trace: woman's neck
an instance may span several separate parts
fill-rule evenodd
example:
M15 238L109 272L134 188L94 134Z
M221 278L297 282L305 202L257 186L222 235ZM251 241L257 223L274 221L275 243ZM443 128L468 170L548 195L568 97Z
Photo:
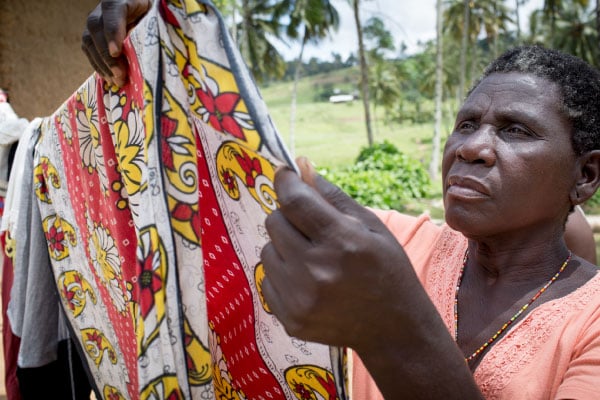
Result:
M488 284L499 283L515 283L525 281L532 281L543 280L555 273L569 253L562 236L553 239L520 241L483 241L469 240L469 266L480 279L486 280Z

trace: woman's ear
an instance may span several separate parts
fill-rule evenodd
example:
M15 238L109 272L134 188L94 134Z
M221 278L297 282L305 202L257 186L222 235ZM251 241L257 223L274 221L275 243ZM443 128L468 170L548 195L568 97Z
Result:
M578 166L576 183L570 194L571 201L573 205L581 204L593 196L600 185L600 150L593 150L583 154L579 157L577 162Z

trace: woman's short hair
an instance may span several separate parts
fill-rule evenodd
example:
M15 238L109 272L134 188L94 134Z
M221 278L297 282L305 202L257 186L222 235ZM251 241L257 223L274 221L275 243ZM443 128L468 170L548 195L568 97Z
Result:
M469 93L473 91L484 78L494 73L500 73L519 72L532 74L555 83L558 87L563 99L563 106L566 116L571 120L573 128L572 141L574 151L579 155L591 150L600 149L600 71L581 59L557 50L545 48L537 45L531 46L521 46L510 49L489 64L484 71Z

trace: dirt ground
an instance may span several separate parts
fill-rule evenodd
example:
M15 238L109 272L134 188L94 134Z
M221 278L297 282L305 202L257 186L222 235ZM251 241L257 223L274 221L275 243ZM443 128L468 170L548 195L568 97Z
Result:
M80 47L80 40L85 24L87 14L98 4L98 0L0 0L0 88L8 89L12 106L19 115L29 119L46 116L55 111L84 81L93 71Z

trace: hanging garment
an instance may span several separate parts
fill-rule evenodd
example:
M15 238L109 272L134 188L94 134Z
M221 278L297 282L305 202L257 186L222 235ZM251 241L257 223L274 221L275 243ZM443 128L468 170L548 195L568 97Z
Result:
M6 196L6 191L8 182L10 166L9 162L11 149L14 143L18 141L29 123L26 118L19 118L8 102L2 100L3 96L0 94L0 197Z
M77 343L82 348L97 394L104 398L151 399L221 399L346 398L343 351L289 337L269 310L261 295L262 269L259 252L268 240L263 219L278 206L272 182L277 165L293 165L274 127L262 99L216 9L209 2L190 0L156 0L151 10L130 34L124 48L130 65L129 83L120 89L110 87L97 77L89 78L63 106L43 122L34 160L34 186L55 281Z
M11 247L6 248L6 233L0 233L0 262L2 266L2 275L0 288L2 300L2 325L4 376L5 387L8 400L20 400L20 395L16 372L17 368L17 360L20 343L20 339L14 335L7 314L8 305L13 279L13 266L11 257L5 251L11 252ZM0 219L3 217L7 185L16 147L28 124L26 119L18 117L7 100L5 92L0 89Z

